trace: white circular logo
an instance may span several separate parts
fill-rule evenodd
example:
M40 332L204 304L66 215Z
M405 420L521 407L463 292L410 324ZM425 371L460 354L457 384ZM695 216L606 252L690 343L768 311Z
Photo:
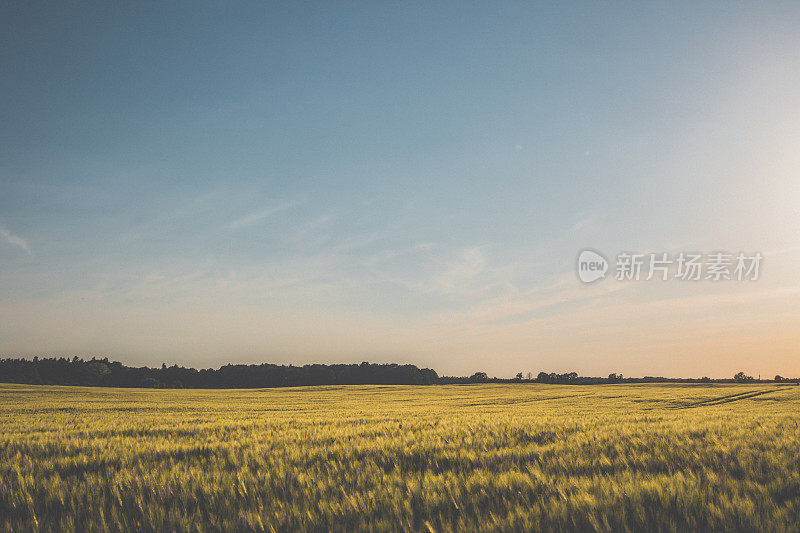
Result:
M577 261L576 267L578 276L581 281L585 283L591 283L605 277L609 267L609 263L604 256L593 250L587 249L580 252Z

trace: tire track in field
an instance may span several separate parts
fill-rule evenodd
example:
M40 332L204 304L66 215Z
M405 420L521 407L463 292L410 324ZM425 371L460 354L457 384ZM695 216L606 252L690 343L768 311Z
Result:
M680 406L673 407L672 409L685 409L719 405L752 398L759 396L776 392L782 389L778 388L764 391L748 391L741 393L718 397L700 401Z
M464 407L487 406L509 405L531 403L543 401L567 399L590 396L590 394L581 394L558 396L539 397L527 398L492 399L491 399L482 402L459 404Z

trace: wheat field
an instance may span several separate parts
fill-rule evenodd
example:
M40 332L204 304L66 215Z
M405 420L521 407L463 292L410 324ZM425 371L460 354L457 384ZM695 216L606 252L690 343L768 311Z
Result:
M695 531L700 530L775 531L800 530L800 387L768 385L621 385L583 386L504 384L459 386L347 386L252 390L160 390L0 385L0 531L164 531L333 530L504 531L533 530Z

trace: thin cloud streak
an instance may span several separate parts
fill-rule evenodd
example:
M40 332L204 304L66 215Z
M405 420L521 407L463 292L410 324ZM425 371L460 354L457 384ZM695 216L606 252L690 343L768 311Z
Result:
M12 233L2 226L0 226L0 238L8 244L18 247L26 251L29 256L33 255L31 250L26 241L22 238Z
M231 230L243 229L257 225L269 217L273 215L286 210L296 205L297 202L293 201L280 205L272 206L259 211L254 212L237 219L228 224L227 228Z

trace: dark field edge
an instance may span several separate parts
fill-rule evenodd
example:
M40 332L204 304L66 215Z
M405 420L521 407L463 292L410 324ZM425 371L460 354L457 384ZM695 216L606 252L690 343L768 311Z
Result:
M683 383L687 384L740 383L778 383L782 385L800 385L800 378L785 378L779 375L771 379L757 379L740 372L730 379L695 378L639 377L624 377L620 374L613 373L606 377L583 377L574 372L554 373L539 372L536 376L519 372L515 378L507 379L488 376L485 372L477 372L469 377L439 376L435 370L408 364L379 364L364 362L357 364L310 364L301 366L266 364L228 364L218 368L198 369L175 365L168 367L164 364L159 368L128 366L120 362L94 358L89 359L60 357L40 358L36 357L31 360L22 358L0 358L0 383L138 388L188 388L205 389L260 388L337 385L430 385L492 383L531 383L591 385L629 383Z

